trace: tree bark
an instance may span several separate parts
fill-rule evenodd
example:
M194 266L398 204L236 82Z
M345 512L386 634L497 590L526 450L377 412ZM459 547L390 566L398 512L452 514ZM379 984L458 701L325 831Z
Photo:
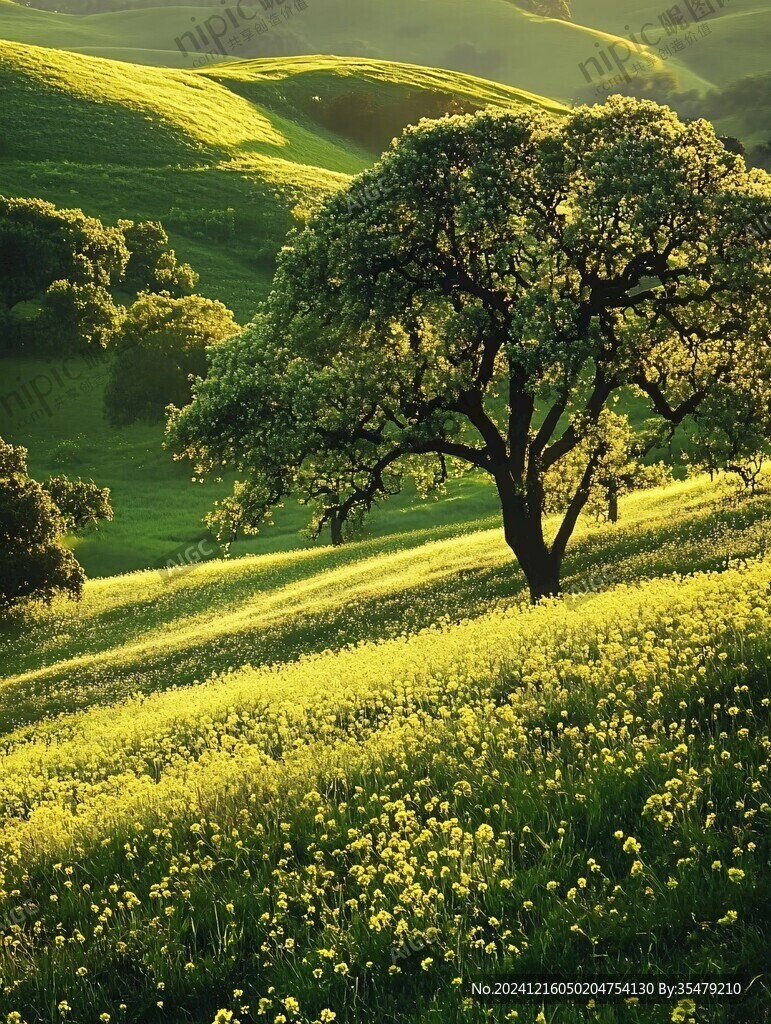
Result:
M531 495L530 500L518 494L508 473L496 474L496 482L501 502L505 537L507 543L513 552L527 580L531 601L535 603L543 598L560 596L560 579L561 557L550 552L543 536L542 507L538 495Z
M616 484L611 484L608 489L608 518L611 523L616 524L619 520L619 503L618 488Z
M340 512L332 512L330 519L331 538L333 546L340 546L344 543L343 532L343 528L344 518Z

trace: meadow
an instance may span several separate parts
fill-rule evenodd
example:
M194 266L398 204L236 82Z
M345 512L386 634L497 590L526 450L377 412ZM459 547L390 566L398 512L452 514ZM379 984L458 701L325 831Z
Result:
M442 493L423 499L412 485L380 504L342 547L308 539L309 508L289 497L258 535L233 542L226 558L202 518L233 487L233 474L201 484L163 445L162 423L110 427L102 403L112 353L70 358L80 371L74 384L63 386L61 358L1 349L0 438L28 448L31 476L79 476L110 488L115 519L65 539L90 577L79 602L61 597L0 612L0 1023L5 1024L644 1024L763 1024L771 1020L770 935L771 473L751 495L732 476L695 473L690 424L645 459L667 458L673 482L622 496L618 524L582 515L566 553L562 597L531 605L525 579L504 539L498 494L480 471L451 477ZM225 302L245 326L268 293L287 232L377 158L406 124L448 113L534 108L560 119L584 84L578 65L660 19L657 0L571 0L571 22L533 16L508 0L308 1L283 27L197 71L173 44L185 27L217 10L211 3L141 6L78 17L0 0L0 195L42 198L103 219L162 220L178 256L200 273L199 292ZM726 0L698 43L665 58L651 48L652 68L701 93L767 68L768 0ZM487 1001L472 992L472 981L546 973L654 981L740 979L746 995L734 1004L684 992L666 1000ZM651 409L640 393L623 390L615 407L639 430ZM741 135L731 117L717 127Z
M142 574L89 584L83 606L45 612L17 653L19 674L3 684L2 861L6 902L28 916L1 941L2 1007L10 1020L241 1021L483 1021L499 1012L469 997L468 978L557 965L569 972L738 973L753 979L765 969L768 836L769 668L771 561L753 557L767 537L768 501L740 505L700 480L642 496L622 533L588 528L578 541L564 600L533 608L523 602L494 530L378 554L368 545L207 565L171 584ZM761 979L742 1006L547 1006L507 1003L497 1019L536 1020L725 1021L760 1019L769 997ZM196 680L185 674L184 648L195 662Z

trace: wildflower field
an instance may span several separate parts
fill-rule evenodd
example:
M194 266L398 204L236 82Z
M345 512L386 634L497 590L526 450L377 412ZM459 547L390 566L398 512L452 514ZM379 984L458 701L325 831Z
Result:
M25 627L31 637L51 635L36 664L23 663L21 629L12 651L19 664L2 688L0 887L6 917L0 941L0 1021L231 1023L390 1021L761 1021L768 1018L769 795L769 655L771 651L771 559L764 555L769 499L734 500L722 488L697 480L629 498L629 521L617 530L585 526L576 543L565 599L535 607L524 604L498 534L490 529L429 544L361 545L208 565L166 586L167 599L142 608L148 574L92 582L75 612L56 605ZM754 982L744 1003L717 1006L699 999L650 1005L487 1003L470 995L469 979L546 971L713 977L736 972ZM206 578L220 597L207 620L194 598ZM319 604L300 645L295 618L304 601ZM254 622L240 606L251 589ZM482 548L489 563L471 573ZM260 572L273 582L260 596ZM83 656L67 648L77 634ZM150 682L137 687L145 661Z

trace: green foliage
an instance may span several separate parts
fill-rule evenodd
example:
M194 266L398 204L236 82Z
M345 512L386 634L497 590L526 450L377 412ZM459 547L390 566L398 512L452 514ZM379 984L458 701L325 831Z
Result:
M199 280L198 274L187 264L178 262L174 250L170 248L168 236L161 222L143 221L138 223L128 220L121 220L117 225L123 233L130 256L125 273L125 284L128 289L136 292L147 291L166 291L175 296L191 294Z
M110 488L101 488L92 481L72 480L60 475L48 479L41 485L57 507L67 532L78 533L103 521L111 521L113 516L110 500Z
M561 19L570 21L571 13L567 0L519 0L517 5L525 9L541 16Z
M7 199L0 195L0 289L8 308L24 301L36 300L39 316L21 326L5 315L11 337L6 349L28 347L42 352L71 354L80 350L84 344L106 348L122 322L123 312L114 301L108 289L117 285L134 292L157 290L176 296L190 295L198 281L198 276L188 264L179 262L161 222L120 220L117 227L108 227L79 210L61 210L42 200Z
M74 353L80 350L84 344L106 348L119 328L124 315L122 309L116 305L106 288L92 283L80 285L61 279L50 286L41 300L39 317L35 325L36 345L40 350L64 354Z
M0 437L0 610L5 610L29 598L49 600L61 592L77 598L81 594L85 575L71 552L62 545L60 540L67 526L55 502L42 486L28 476L26 449L8 444Z
M236 211L232 206L225 209L187 209L174 205L167 220L170 226L199 238L214 238L223 241L233 239L236 235Z
M190 376L202 376L206 370L206 350L234 334L239 329L230 311L220 302L195 295L176 298L166 294L143 293L129 310L115 341L116 355L105 394L105 406L108 419L113 425L124 425L138 421L150 422L161 421L166 405L186 403L191 393Z
M771 207L770 181L728 152L707 123L682 124L672 112L653 103L615 98L602 107L577 109L561 122L536 113L487 112L410 128L378 165L328 202L284 250L264 316L214 355L208 377L196 386L193 405L170 420L170 440L203 473L229 464L248 475L240 494L253 526L294 488L311 495L307 469L318 463L330 477L330 459L351 505L367 505L386 471L406 457L420 457L443 480L448 460L459 460L491 475L500 497L506 537L530 583L533 598L559 591L560 564L580 513L586 506L606 448L601 436L585 447L611 398L631 386L647 398L654 413L673 426L681 423L725 382L750 348L764 343L770 328L769 240L752 241L745 226ZM543 533L547 478L584 445L584 464L556 535L548 544Z
M723 471L738 476L744 485L752 490L756 488L764 463L771 455L771 344L767 341L758 345L732 376L731 386L710 394L700 408L692 441L692 463L699 469L706 469L712 474Z
M129 256L122 234L118 229L104 226L97 218L88 217L80 210L58 209L52 204L39 199L13 199L0 195L0 292L7 307L38 297L55 281L66 280L78 285L93 285L103 288L122 278Z
M599 453L586 504L586 511L591 513L599 520L617 522L620 516L619 505L620 498L634 490L662 486L672 479L671 469L662 463L644 464L643 459L656 440L655 433L649 440L645 432L635 432L626 415L620 415L606 408L602 411L596 423L588 424L581 443L547 472L544 485L546 509L553 512L565 512L580 484L586 467L594 451Z

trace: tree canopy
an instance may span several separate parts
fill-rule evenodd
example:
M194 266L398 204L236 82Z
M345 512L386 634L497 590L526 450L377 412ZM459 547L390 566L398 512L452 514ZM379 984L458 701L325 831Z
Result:
M770 241L751 236L746 228L771 210L770 179L727 150L706 121L685 122L655 103L615 97L602 106L580 107L561 119L529 110L447 118L408 129L374 169L359 176L295 233L280 258L273 289L261 315L243 335L214 351L208 377L196 386L193 404L170 419L171 442L204 473L227 465L243 473L236 500L253 528L292 490L310 491L308 469L317 464L343 486L337 501L366 506L404 462L440 482L455 461L491 475L500 497L505 536L528 580L533 599L559 593L561 560L608 449L598 423L614 395L631 388L647 400L652 414L673 427L695 413L708 396L731 389L734 368L756 361L768 368L771 286ZM582 464L557 526L547 531L548 481L582 451Z
M43 485L29 477L26 448L8 444L0 437L0 612L29 599L50 600L60 592L76 598L81 595L86 575L73 554L61 541L64 535L112 517L108 490L83 481L70 481L63 477L53 478Z
M187 263L180 263L160 222L121 220L115 228L76 209L61 209L40 199L10 199L0 195L0 315L4 320L5 348L33 348L42 351L73 352L85 345L106 347L121 325L123 312L110 291L119 288L136 294L150 289L179 297L193 292L199 277ZM37 316L21 320L9 311L21 302L35 303Z

